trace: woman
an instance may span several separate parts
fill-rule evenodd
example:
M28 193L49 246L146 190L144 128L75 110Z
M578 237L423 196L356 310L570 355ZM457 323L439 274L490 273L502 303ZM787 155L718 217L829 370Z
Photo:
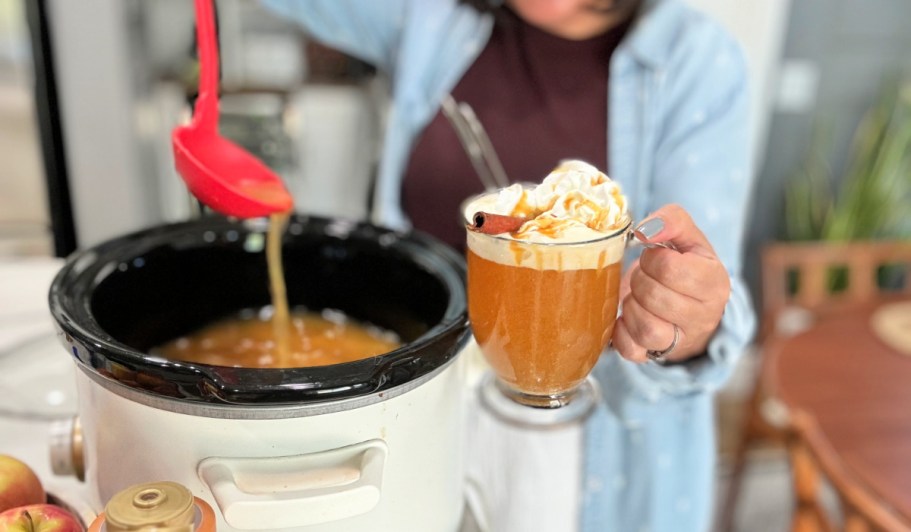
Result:
M417 226L459 246L463 235L456 223L459 202L482 188L439 108L447 94L471 105L488 131L511 180L538 181L562 158L582 158L603 169L623 186L635 217L650 240L672 242L680 252L664 249L647 250L627 271L623 291L623 311L612 340L615 353L604 354L594 372L606 399L585 426L585 458L579 525L583 530L705 530L710 526L714 454L711 392L722 384L753 333L754 315L740 276L741 247L750 189L745 65L737 45L720 27L676 0L506 0L500 5L452 0L266 0L270 7L302 23L315 38L369 62L389 76L392 98L374 205L374 222L395 227ZM649 351L665 356L667 364L646 363Z

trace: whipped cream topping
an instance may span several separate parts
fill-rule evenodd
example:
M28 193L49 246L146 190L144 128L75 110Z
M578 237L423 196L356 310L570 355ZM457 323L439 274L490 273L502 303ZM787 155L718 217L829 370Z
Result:
M475 212L482 211L498 214L523 217L528 219L517 232L502 236L520 240L536 242L580 242L595 239L614 232L628 224L627 203L619 185L592 165L578 160L568 160L563 162L548 175L540 185L531 187L515 184L496 192L480 197L467 206L465 214L468 220Z
M562 161L538 186L517 184L476 198L465 207L464 218L469 221L479 211L495 214L527 218L517 232L499 234L494 238L468 231L468 248L485 258L497 262L535 268L560 270L602 267L621 260L625 246L625 238L603 239L629 226L630 219L626 200L619 185L592 165L578 160ZM602 240L595 246L532 246L536 244L581 244Z

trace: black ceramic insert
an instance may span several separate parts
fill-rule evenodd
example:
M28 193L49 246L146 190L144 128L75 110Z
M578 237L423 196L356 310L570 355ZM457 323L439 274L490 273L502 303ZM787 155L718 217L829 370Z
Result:
M49 304L67 348L81 364L131 387L182 400L244 405L259 404L270 405L335 400L383 391L408 382L439 368L457 354L468 338L463 259L451 249L424 234L403 234L366 224L301 216L292 218L283 239L282 255L290 305L317 310L334 307L353 317L397 332L406 344L391 353L360 361L323 367L280 369L235 368L169 361L148 354L151 348L239 311L270 304L264 246L265 224L241 223L215 216L189 222L157 227L112 240L71 256L52 284Z

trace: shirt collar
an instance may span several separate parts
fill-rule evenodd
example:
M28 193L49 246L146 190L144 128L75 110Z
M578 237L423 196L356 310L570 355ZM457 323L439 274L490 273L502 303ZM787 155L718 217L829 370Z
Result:
M683 5L678 0L644 0L638 19L634 24L625 44L635 59L647 67L659 69L669 61L672 51L672 44L679 30L678 26L684 11Z

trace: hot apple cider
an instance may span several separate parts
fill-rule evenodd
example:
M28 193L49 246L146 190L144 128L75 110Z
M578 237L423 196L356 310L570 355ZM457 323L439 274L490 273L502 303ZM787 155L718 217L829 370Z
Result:
M607 252L602 253L603 261L594 267L562 270L506 265L468 251L469 283L469 312L474 335L495 372L510 386L525 393L536 395L555 395L574 388L586 378L612 335L618 301L620 274L620 262L607 263Z
M561 163L537 188L517 185L477 198L466 207L469 317L476 340L498 379L523 402L522 396L552 398L545 401L529 400L527 404L561 406L576 387L587 377L612 335L617 313L622 262L630 220L619 186L595 168L578 160Z

